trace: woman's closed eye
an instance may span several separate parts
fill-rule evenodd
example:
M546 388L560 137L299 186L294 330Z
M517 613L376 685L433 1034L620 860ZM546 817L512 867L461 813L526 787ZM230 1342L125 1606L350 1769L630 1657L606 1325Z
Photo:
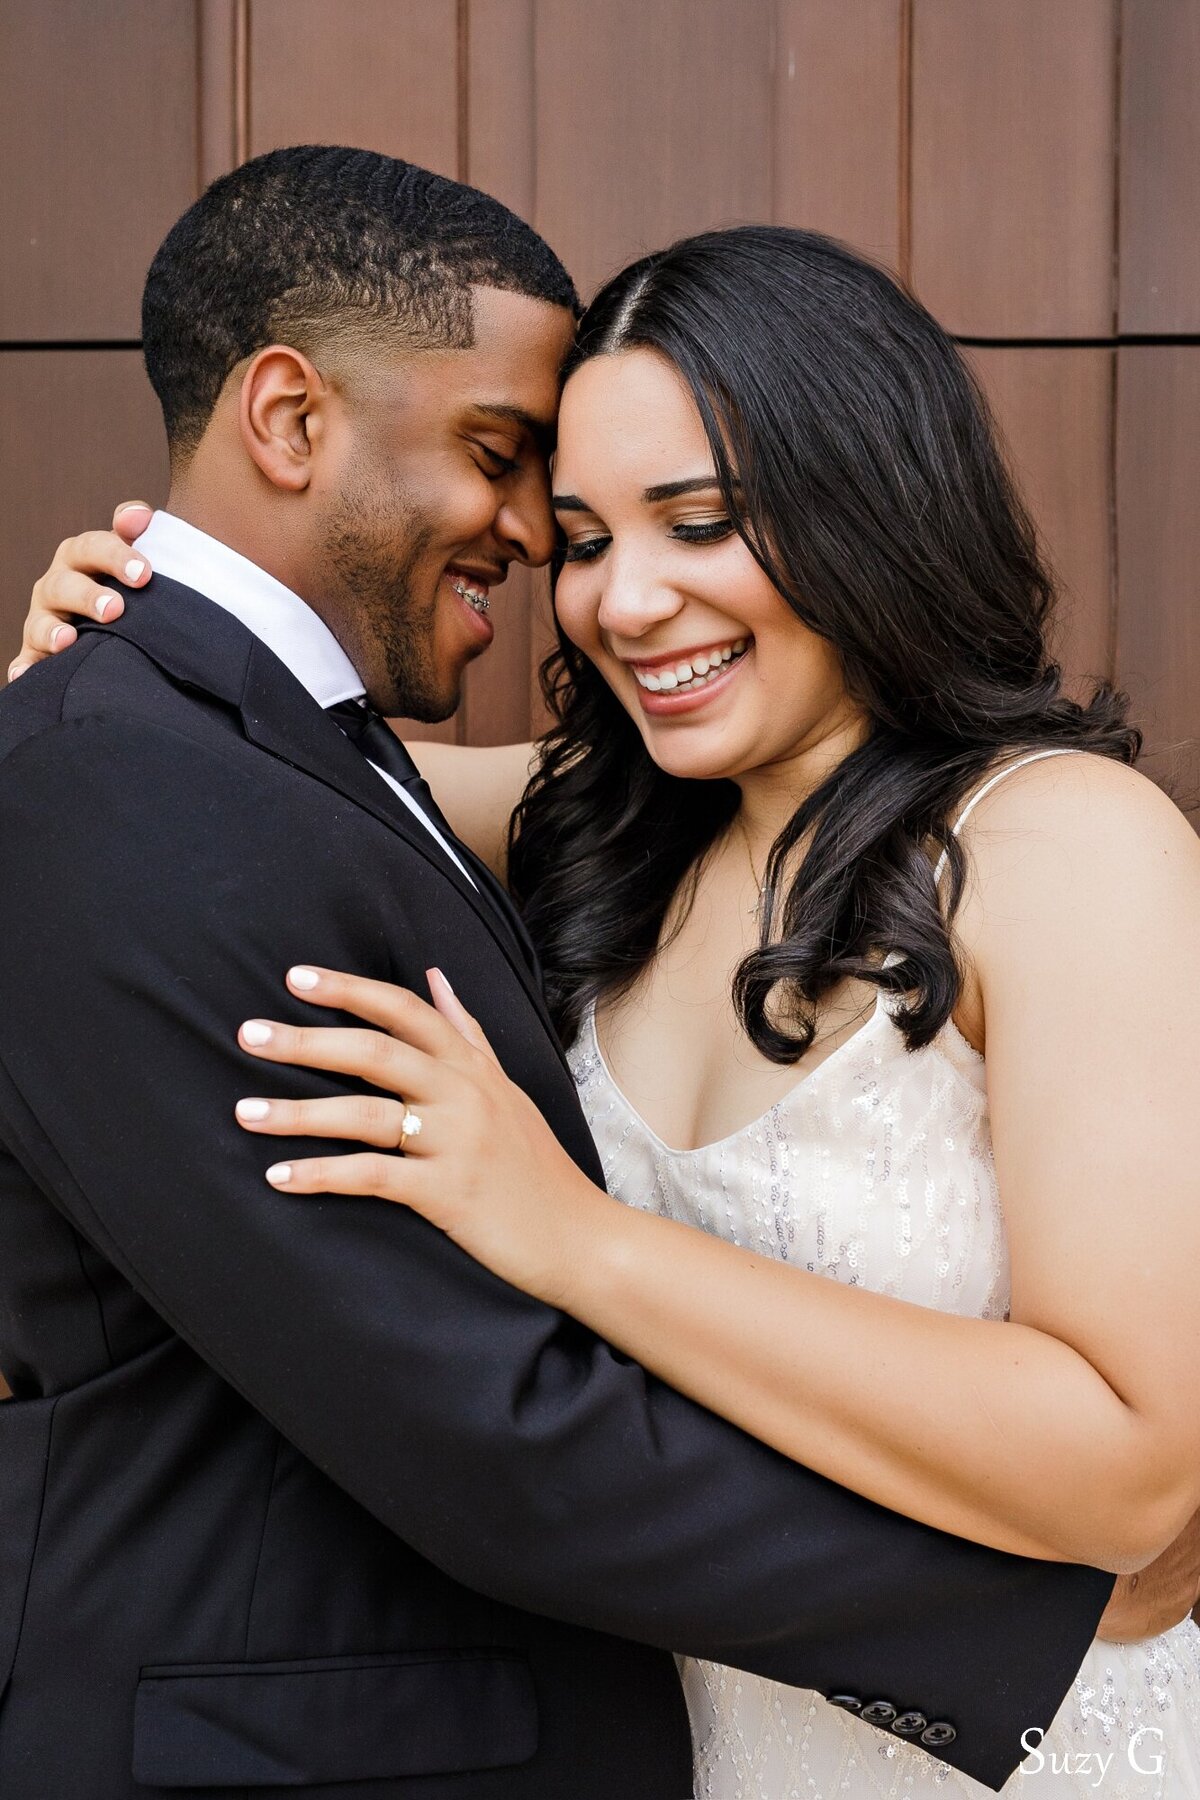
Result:
M699 545L716 543L730 536L735 528L730 518L708 521L680 522L671 528L669 535L677 541ZM597 534L588 537L566 541L563 547L563 560L568 563L594 560L608 547L612 540L609 534Z
M671 535L680 541L698 544L706 544L718 542L732 534L735 528L732 521L727 517L710 521L680 522L672 530Z
M609 535L597 535L587 538L566 541L562 550L563 561L567 563L590 561L599 555L612 541Z

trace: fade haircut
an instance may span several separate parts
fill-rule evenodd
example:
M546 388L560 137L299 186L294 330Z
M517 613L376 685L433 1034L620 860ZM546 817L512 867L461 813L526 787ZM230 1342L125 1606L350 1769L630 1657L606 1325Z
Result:
M151 263L143 295L142 328L146 369L162 408L173 465L190 459L206 428L224 384L236 364L274 341L310 353L333 340L467 348L475 341L470 287L480 285L511 291L579 312L574 284L553 251L526 223L489 195L414 165L373 152L335 146L296 146L265 153L215 181L171 229Z

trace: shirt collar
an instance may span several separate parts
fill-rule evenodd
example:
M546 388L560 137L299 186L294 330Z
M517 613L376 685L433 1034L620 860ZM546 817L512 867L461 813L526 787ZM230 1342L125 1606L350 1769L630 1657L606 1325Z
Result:
M320 706L326 708L340 702L364 697L364 686L348 657L325 623L298 595L232 548L166 511L157 511L132 548L144 554L155 572L194 590L239 619L283 663Z

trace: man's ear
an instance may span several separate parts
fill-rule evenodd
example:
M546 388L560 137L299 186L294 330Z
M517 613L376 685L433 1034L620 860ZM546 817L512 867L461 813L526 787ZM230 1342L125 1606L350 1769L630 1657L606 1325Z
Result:
M256 353L242 377L239 399L239 426L244 448L268 480L276 487L299 494L311 480L314 440L320 430L322 409L328 394L327 383L312 363L299 350L274 344Z

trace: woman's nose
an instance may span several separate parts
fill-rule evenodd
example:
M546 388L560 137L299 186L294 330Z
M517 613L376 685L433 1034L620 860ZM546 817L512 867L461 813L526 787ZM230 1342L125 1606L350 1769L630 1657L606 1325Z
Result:
M616 639L638 640L654 627L673 617L683 605L682 596L648 570L638 570L627 565L614 564L605 583L598 611L598 624L607 635Z

